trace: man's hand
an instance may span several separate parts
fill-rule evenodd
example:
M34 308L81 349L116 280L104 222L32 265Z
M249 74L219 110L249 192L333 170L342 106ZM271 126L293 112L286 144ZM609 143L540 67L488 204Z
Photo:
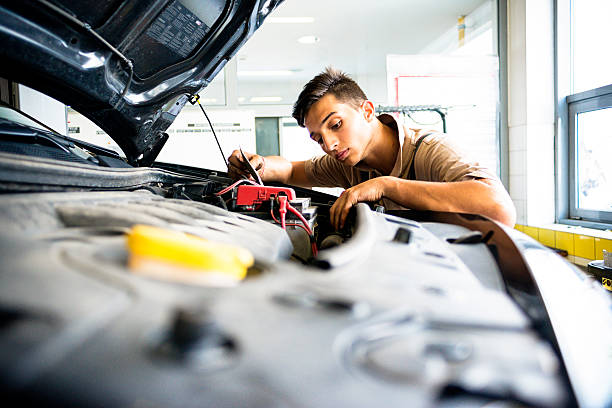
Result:
M385 182L386 177L380 177L366 181L348 189L343 192L330 209L330 221L333 227L337 230L341 229L344 225L346 219L351 208L352 207L359 202L372 202L380 200L384 196Z
M261 178L263 182L277 182L306 187L312 186L305 173L305 161L299 161L291 162L279 156L268 156L264 157L256 154L244 152L244 155ZM252 180L253 178L249 173L240 150L234 150L228 159L229 166L228 171L231 178L238 179L245 177Z
M253 181L253 177L249 173L246 165L243 160L240 150L234 150L228 159L229 166L228 170L229 176L234 179L247 178ZM253 168L257 171L262 179L263 181L263 175L265 168L265 161L262 156L252 153L244 152L245 156L251 164Z

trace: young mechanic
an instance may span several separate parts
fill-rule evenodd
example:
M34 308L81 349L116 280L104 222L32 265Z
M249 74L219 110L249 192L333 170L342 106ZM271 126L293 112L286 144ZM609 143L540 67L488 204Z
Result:
M245 152L246 157L264 181L274 181L306 187L342 187L346 189L330 208L330 221L335 228L342 228L351 207L360 202L375 202L380 200L387 209L408 208L412 209L481 214L509 226L514 226L516 215L513 203L498 177L488 169L465 157L445 134L433 131L406 128L386 113L376 117L374 107L356 82L338 70L328 68L305 85L294 106L293 116L301 127L306 127L312 139L320 145L326 155L308 160L291 162L279 156L262 156ZM229 173L234 179L248 174L238 149L229 156Z

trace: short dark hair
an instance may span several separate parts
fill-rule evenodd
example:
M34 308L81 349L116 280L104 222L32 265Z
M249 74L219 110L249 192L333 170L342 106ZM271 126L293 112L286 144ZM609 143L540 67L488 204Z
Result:
M331 67L327 67L324 71L316 76L307 83L304 87L293 107L293 116L301 127L305 127L304 121L307 114L312 105L319 101L325 94L331 94L340 101L351 105L357 109L367 98L365 94L358 84L345 73Z

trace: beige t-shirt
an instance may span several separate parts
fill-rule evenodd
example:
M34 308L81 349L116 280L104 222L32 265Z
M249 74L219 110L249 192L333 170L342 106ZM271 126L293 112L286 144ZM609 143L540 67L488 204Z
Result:
M436 182L453 182L479 178L494 179L499 179L492 171L467 157L456 144L445 134L430 130L412 129L399 125L393 116L386 114L382 114L378 118L381 122L397 131L400 144L400 150L393 168L389 176L407 179L412 162L416 143L421 136L429 134L421 143L416 155L414 168L416 180ZM346 165L328 155L324 155L305 162L305 173L313 185L324 187L338 187L349 188L371 178L383 175L376 171L366 171ZM383 199L383 205L389 209L404 208L387 199Z

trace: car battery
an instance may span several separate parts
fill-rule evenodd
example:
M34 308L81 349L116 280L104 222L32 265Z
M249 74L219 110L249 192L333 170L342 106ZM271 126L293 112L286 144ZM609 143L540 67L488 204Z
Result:
M303 215L306 220L312 220L315 216L317 212L317 206L311 206L311 200L309 197L297 198L288 202L299 212ZM297 216L290 212L287 212L287 220L298 220Z

